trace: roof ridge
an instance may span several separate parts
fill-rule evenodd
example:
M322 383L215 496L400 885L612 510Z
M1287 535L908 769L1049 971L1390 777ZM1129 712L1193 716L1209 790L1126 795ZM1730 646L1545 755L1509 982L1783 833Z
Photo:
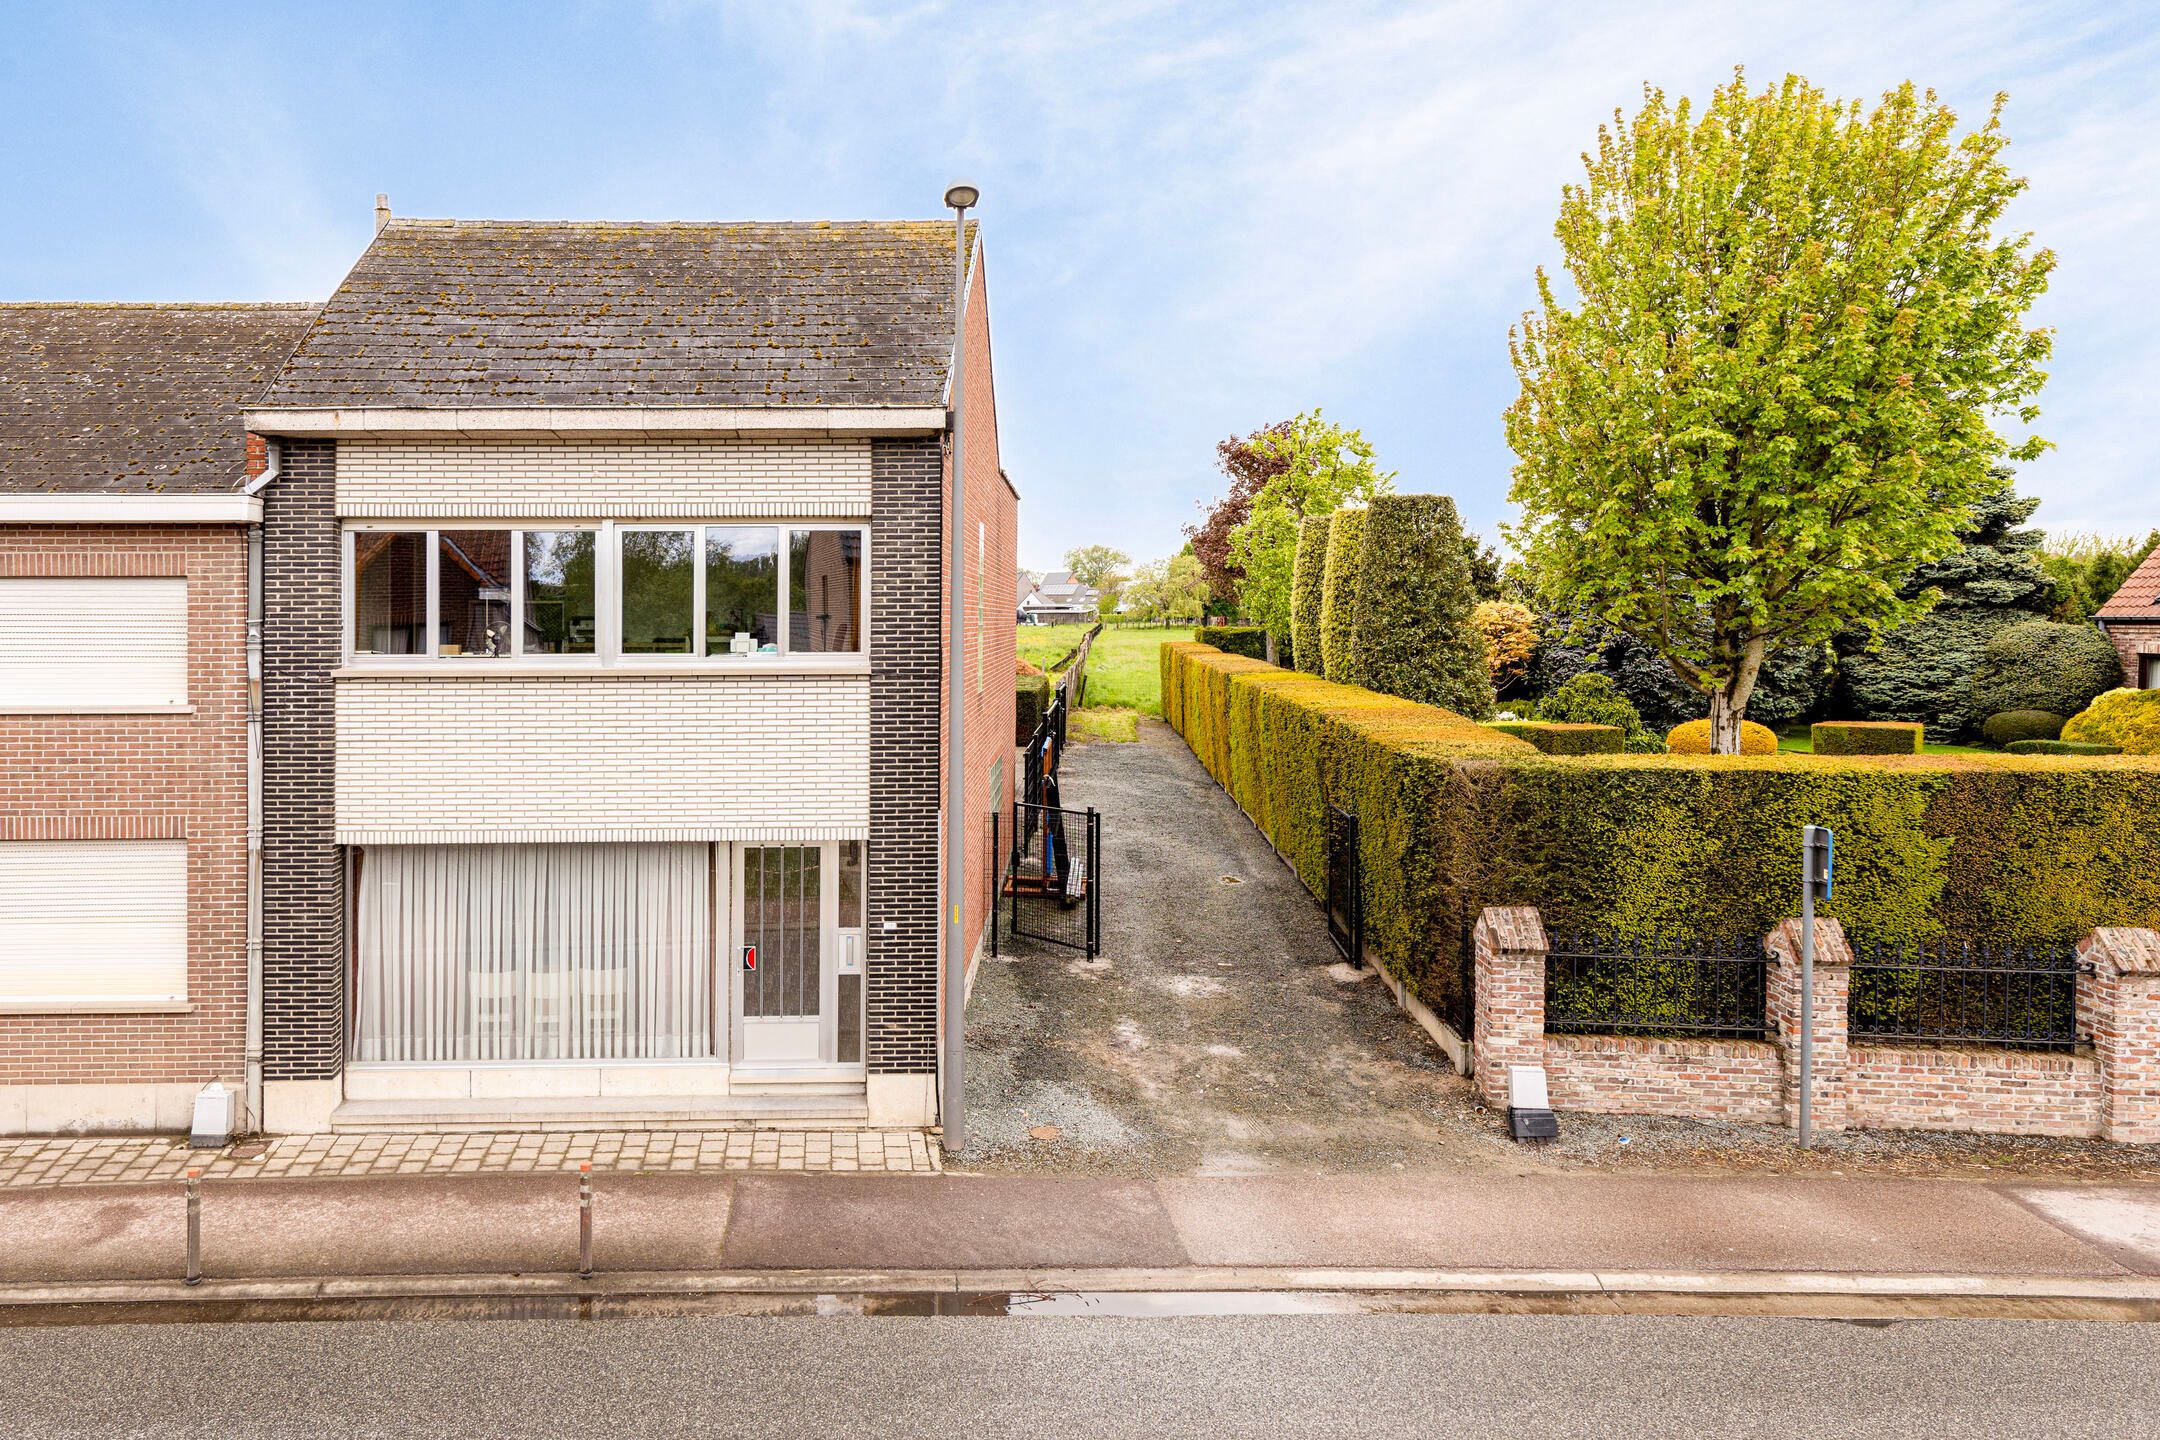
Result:
M322 301L150 301L71 300L0 300L0 309L51 309L168 310L252 312L270 310L312 311L321 309Z
M800 220L764 219L705 219L625 220L598 218L578 219L541 219L398 216L388 220L386 227L565 228L644 229L734 228L808 229L846 227L889 227L896 226L949 228L951 221L937 217L903 217ZM972 219L967 222L971 228L979 222Z

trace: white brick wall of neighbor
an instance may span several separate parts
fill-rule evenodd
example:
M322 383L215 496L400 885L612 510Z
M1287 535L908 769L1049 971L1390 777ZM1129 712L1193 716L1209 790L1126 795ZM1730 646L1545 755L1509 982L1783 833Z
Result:
M807 440L759 441L585 441L509 442L440 441L340 442L336 508L345 518L450 518L744 516L867 518L871 502L871 453L869 440Z
M337 684L336 825L341 843L478 843L519 840L797 840L862 837L868 817L869 681L859 676L597 676L487 679L352 677Z

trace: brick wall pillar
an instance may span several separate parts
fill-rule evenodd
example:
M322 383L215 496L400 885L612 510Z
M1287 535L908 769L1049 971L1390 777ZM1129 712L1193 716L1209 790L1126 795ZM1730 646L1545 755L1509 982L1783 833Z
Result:
M2090 1034L2101 1071L2102 1091L2101 1133L2104 1138L2125 1143L2160 1143L2160 933L2152 929L2098 928L2080 942L2078 951L2093 973L2079 978L2079 1010L2082 1026Z
M1848 1002L1852 953L1839 921L1819 916L1815 920L1812 1095L1812 1127L1824 1131L1841 1131L1848 1127ZM1799 1119L1802 945L1800 919L1786 919L1766 939L1770 962L1767 978L1767 1020L1775 1032L1783 1056L1785 1124L1797 1125Z
M1487 1104L1503 1107L1507 1104L1507 1065L1545 1063L1544 1024L1545 973L1548 944L1538 910L1527 907L1489 907L1481 913L1473 934L1474 1035L1473 1047L1475 1079Z

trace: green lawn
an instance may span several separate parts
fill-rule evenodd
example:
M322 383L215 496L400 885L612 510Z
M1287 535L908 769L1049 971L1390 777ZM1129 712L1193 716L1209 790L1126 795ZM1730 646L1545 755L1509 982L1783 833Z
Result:
M1165 639L1190 638L1191 627L1105 627L1094 643L1090 658L1086 692L1087 707L1122 707L1157 716L1161 715L1158 651ZM1044 669L1060 660L1088 630L1085 625L1018 626L1020 657Z
M1786 752L1813 753L1811 732L1806 728L1802 727L1796 730L1779 735L1779 749ZM1934 754L1996 754L2001 752L1985 746L1952 745L1923 742L1923 753Z

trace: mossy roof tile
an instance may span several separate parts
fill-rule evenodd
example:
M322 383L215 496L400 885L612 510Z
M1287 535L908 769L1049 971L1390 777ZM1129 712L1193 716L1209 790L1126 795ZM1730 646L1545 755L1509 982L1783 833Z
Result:
M202 493L234 490L246 482L243 406L258 396L316 314L314 305L217 304L0 303L0 493Z
M952 225L938 221L754 223L614 223L393 220L378 234L260 401L264 406L293 408L740 405L934 405L941 402L953 343Z

